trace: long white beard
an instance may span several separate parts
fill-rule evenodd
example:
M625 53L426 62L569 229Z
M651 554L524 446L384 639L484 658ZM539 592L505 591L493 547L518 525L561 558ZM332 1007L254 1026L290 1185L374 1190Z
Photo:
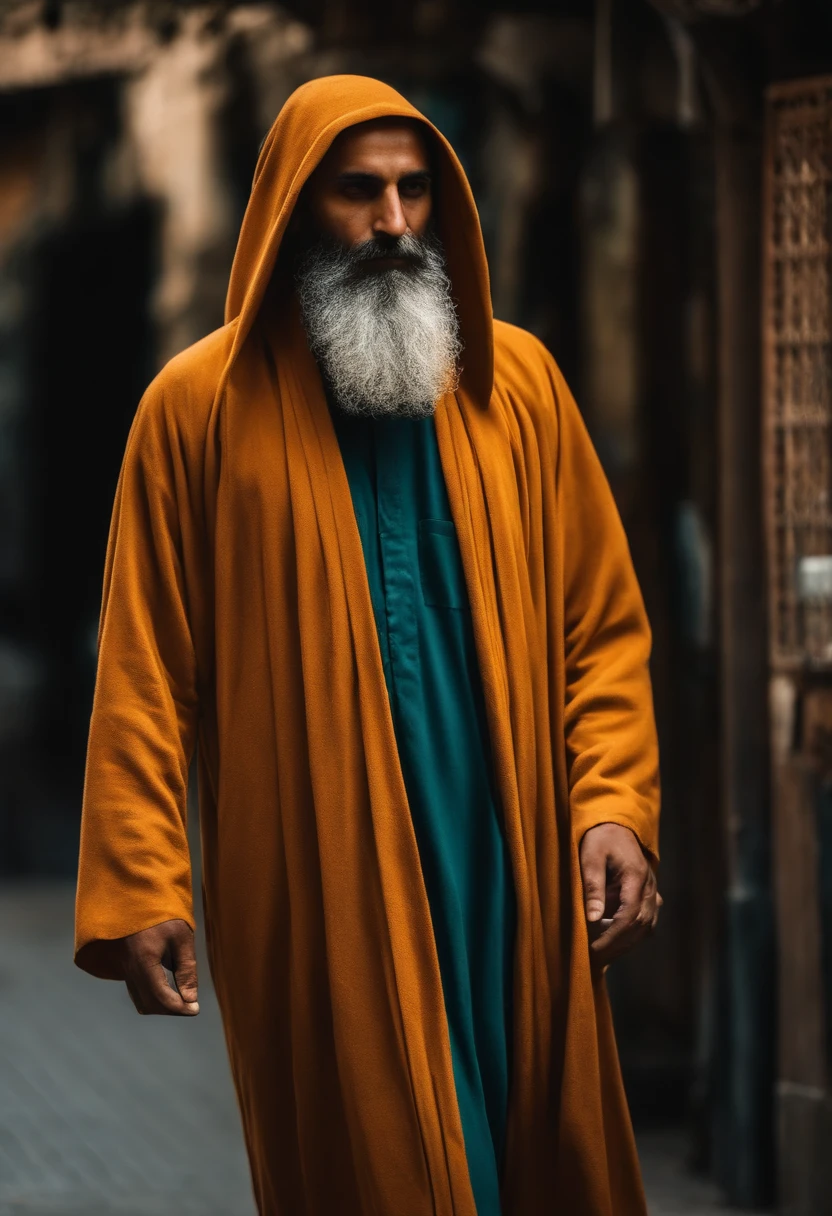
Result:
M337 405L347 413L368 417L397 416L430 417L443 394L456 388L458 359L462 349L457 318L440 242L432 233L420 239L407 233L394 244L372 241L350 249L335 241L323 240L308 251L297 269L296 284L308 340ZM406 269L367 270L368 260L380 257L405 257L410 263Z

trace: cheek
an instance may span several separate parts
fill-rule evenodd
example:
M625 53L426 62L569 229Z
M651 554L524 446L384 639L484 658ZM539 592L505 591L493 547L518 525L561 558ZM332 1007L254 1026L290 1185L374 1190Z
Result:
M405 214L410 228L417 236L421 236L427 228L431 215L431 203L430 199L411 200L405 208Z
M324 198L316 199L313 209L313 218L318 229L327 236L334 238L344 244L349 245L363 238L363 233L366 226L366 218L362 213L362 208L342 198Z
M323 219L323 226L328 233L348 246L369 238L372 234L372 226L368 208L349 203L343 203L328 208L328 213Z

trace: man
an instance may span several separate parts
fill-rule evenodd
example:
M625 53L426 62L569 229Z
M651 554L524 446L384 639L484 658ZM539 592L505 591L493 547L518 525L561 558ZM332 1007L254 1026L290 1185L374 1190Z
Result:
M261 1212L285 1216L544 1216L628 1216L646 1211L603 984L604 967L656 922L657 755L648 670L650 634L618 515L575 405L551 357L531 335L492 320L484 250L469 185L448 143L395 91L372 79L343 76L309 82L289 99L263 145L232 271L225 327L171 361L144 396L126 446L108 548L85 790L77 909L76 962L94 974L124 980L139 1012L192 1015L198 1011L185 805L188 762L197 741L206 938ZM162 963L174 970L177 992L166 985Z

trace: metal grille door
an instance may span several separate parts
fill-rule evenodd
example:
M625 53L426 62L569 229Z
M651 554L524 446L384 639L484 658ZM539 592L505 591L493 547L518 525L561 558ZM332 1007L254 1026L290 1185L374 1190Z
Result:
M830 324L832 189L832 76L775 86L768 93L764 232L763 369L764 434L763 439L768 558L771 661L776 670L832 666L832 332Z

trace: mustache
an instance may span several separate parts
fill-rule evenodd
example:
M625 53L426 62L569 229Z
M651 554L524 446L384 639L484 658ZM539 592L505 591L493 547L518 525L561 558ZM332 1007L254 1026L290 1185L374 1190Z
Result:
M442 245L437 235L428 230L422 237L407 232L399 237L377 236L353 246L347 246L337 239L329 236L320 238L305 249L298 260L296 268L297 277L301 277L310 266L325 260L332 268L341 272L347 278L360 277L364 268L374 261L392 258L399 259L406 263L408 270L425 270L434 254L442 255Z
M347 250L348 260L355 264L376 260L392 258L403 260L417 266L424 265L426 239L421 239L412 234L405 234L397 238L373 238Z

